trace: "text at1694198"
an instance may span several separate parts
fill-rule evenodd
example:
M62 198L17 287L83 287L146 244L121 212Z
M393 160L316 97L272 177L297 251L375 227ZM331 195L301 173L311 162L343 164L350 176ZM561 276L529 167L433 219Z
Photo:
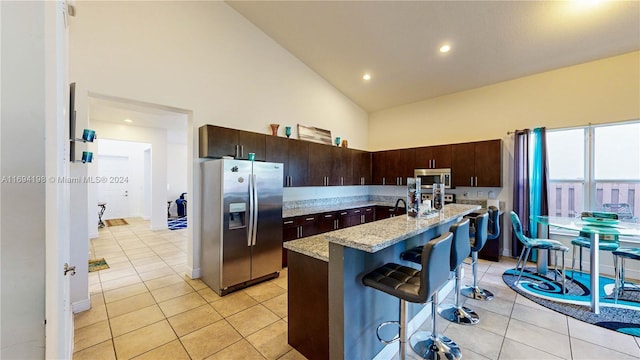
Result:
M0 179L0 183L7 184L38 184L45 183L78 184L85 184L128 183L129 181L128 176L78 176L74 177L70 176L43 176L39 175L35 176L21 175L14 175L12 176L2 176Z

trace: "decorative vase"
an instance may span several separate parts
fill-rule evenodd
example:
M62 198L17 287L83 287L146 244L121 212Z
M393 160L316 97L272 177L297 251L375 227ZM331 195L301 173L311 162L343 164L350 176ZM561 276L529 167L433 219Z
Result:
M274 136L277 136L278 128L279 128L279 124L270 124L272 132L273 137Z
M340 137L336 137L335 140L335 142L336 146L340 146L341 140L341 138Z
M285 134L287 137L288 139L291 135L291 128L290 126L286 126L285 129Z
M433 191L432 204L433 208L439 211L443 209L444 205L445 185L441 183L434 183L433 186Z
M342 146L343 148L347 148L348 146L348 142L345 138L345 140L342 140Z

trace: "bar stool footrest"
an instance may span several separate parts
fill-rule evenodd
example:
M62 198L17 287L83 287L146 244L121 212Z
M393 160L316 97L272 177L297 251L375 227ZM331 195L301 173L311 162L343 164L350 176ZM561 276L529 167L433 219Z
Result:
M389 325L396 325L400 331L401 327L401 323L398 321L387 321L382 323L376 328L376 335L378 339L381 343L386 345L394 343L400 340L400 336L399 331L397 336L392 339L390 340L386 340L381 337L379 333L382 328Z

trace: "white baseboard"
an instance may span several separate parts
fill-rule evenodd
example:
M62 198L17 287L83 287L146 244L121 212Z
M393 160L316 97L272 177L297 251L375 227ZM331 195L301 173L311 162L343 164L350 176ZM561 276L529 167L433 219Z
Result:
M91 303L90 298L84 300L78 301L71 304L72 310L74 314L88 310L91 308Z
M97 232L93 232L95 233L90 233L89 236L90 239L95 239L99 237L99 233Z
M145 220L151 220L151 217L149 216L144 216L143 214L142 219Z
M412 335L431 315L431 302L427 302L423 307L409 322L407 326L407 334ZM385 360L394 358L398 352L399 344L396 342L385 346L372 360ZM444 299L454 288L455 280L451 278L438 293L438 299ZM407 347L409 343L407 338Z
M195 279L200 278L201 274L199 273L201 272L199 268L194 268L196 269L190 268L188 268L188 274L187 274L191 279Z

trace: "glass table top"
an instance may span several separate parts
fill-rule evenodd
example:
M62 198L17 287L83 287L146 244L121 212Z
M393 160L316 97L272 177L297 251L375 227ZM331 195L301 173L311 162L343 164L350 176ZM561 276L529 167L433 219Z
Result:
M591 221L585 221L580 218L549 216L532 216L531 219L536 222L545 225L570 230L581 231L591 233L627 236L636 237L640 237L640 224L627 222L609 223L597 224Z

